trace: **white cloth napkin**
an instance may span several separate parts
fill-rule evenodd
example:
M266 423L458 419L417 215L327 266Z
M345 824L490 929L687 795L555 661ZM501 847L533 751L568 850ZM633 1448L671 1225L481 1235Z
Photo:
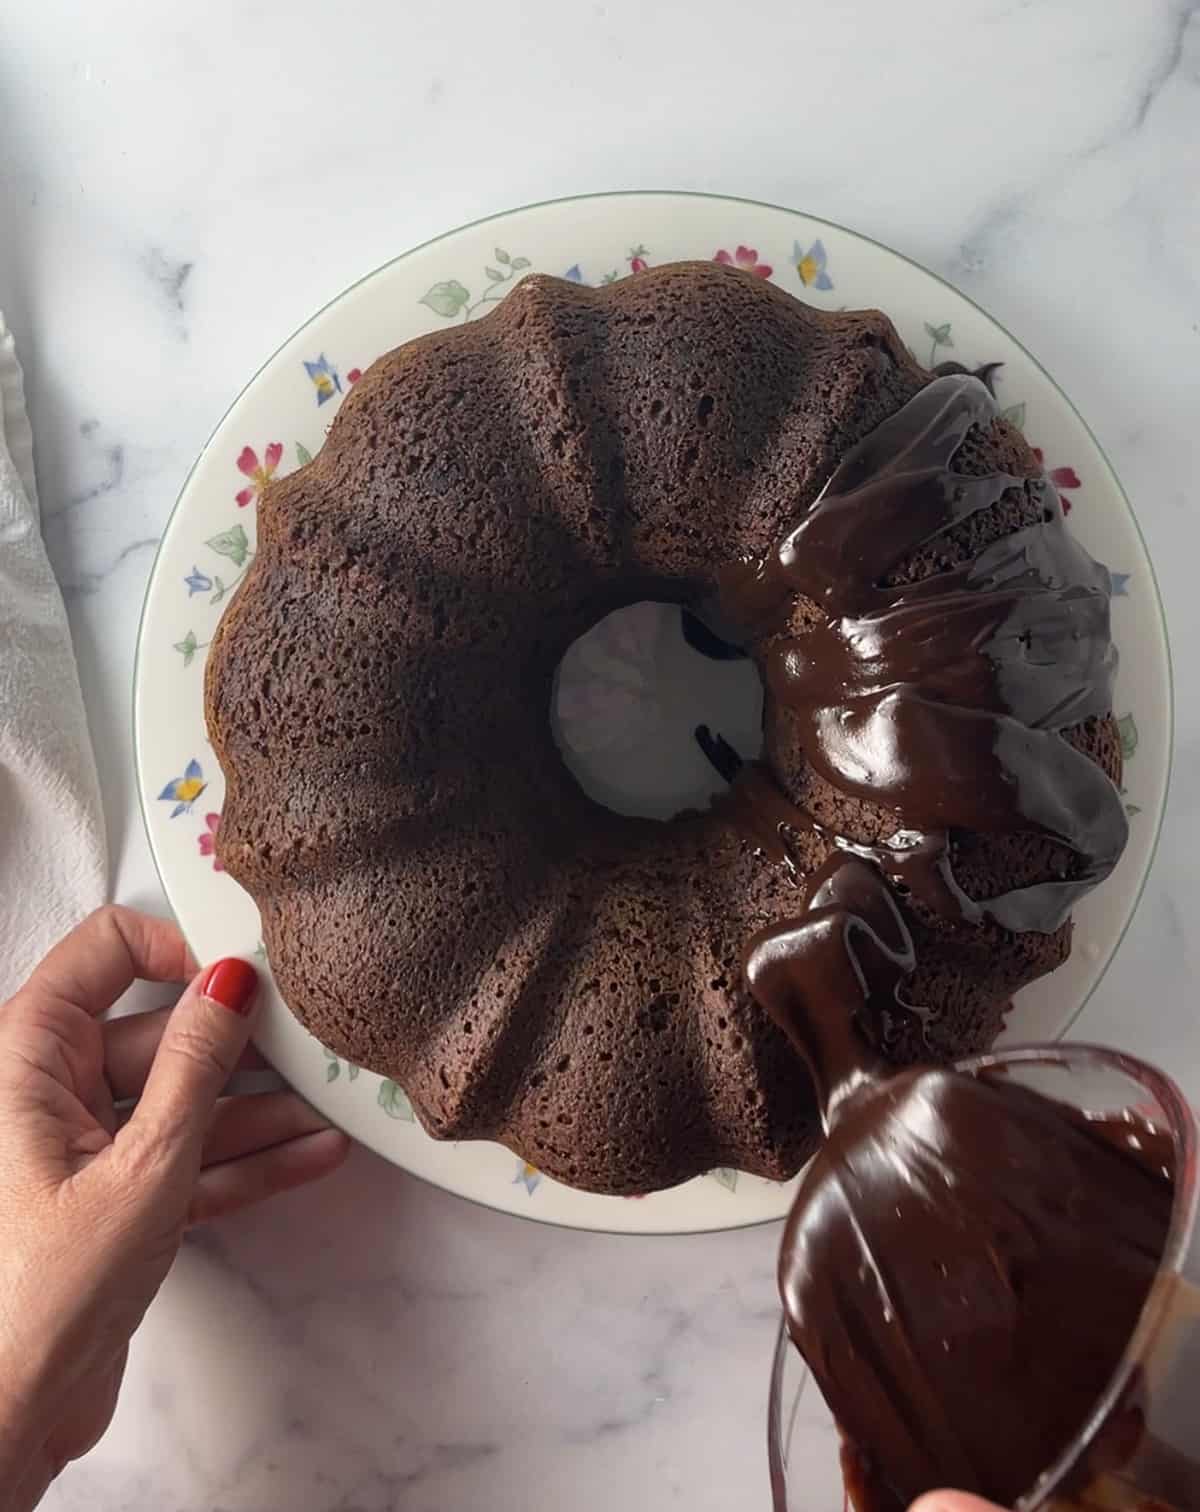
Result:
M106 896L107 859L100 792L64 605L42 542L33 465L32 435L25 406L22 375L11 335L0 313L0 1002L19 986L48 948Z

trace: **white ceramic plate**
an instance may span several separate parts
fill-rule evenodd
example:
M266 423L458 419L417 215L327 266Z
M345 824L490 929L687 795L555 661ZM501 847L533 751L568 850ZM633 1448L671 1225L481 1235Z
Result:
M265 364L219 424L188 477L160 548L147 594L135 674L135 745L140 789L150 841L168 898L199 959L261 951L258 914L247 894L213 866L212 839L222 805L222 778L206 739L202 702L203 659L221 611L254 554L256 493L267 475L285 473L318 449L345 393L377 355L410 337L484 315L528 269L597 284L681 257L732 259L823 308L881 306L921 361L1001 362L995 391L1043 454L1085 545L1115 572L1114 624L1122 659L1116 699L1126 749L1131 841L1116 874L1078 909L1074 953L1062 970L1021 994L1009 1024L1008 1039L1049 1039L1064 1032L1093 990L1128 924L1150 863L1165 800L1171 733L1170 673L1161 609L1152 570L1131 510L1099 446L1074 408L1034 359L982 310L933 275L878 244L837 226L775 207L739 200L667 192L587 197L529 207L463 228L404 255L362 280L317 314ZM401 1089L333 1058L297 1024L271 991L258 1038L264 1053L302 1094L348 1132L404 1168L456 1193L529 1218L581 1227L642 1233L722 1229L777 1218L788 1208L789 1188L724 1170L638 1201L594 1196L558 1186L494 1143L439 1144L424 1136Z

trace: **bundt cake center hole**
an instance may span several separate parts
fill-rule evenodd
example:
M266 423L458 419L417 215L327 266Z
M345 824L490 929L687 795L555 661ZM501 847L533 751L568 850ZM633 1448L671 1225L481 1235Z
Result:
M550 710L552 732L567 766L587 795L615 813L665 820L684 810L702 808L726 786L725 779L710 757L714 736L744 760L759 756L762 743L762 684L755 664L719 639L678 604L644 601L608 614L569 647L558 666ZM702 744L695 733L703 726L712 735Z

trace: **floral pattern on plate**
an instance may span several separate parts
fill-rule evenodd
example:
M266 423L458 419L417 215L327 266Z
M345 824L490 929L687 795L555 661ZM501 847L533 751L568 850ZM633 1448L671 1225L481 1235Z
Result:
M199 761L192 757L186 764L183 775L169 780L158 795L159 801L174 802L169 818L174 819L190 811L195 802L207 788Z
M316 391L316 402L319 407L343 392L339 373L323 352L315 361L304 361L303 366Z
M532 1196L540 1185L543 1179L542 1174L537 1167L518 1157L516 1173L512 1179L513 1184L523 1186L528 1196Z
M481 290L477 298L473 298L470 290L455 278L443 280L432 285L420 299L421 303L443 318L454 319L461 314L464 320L469 320L481 313L486 313L486 306L499 302L516 276L533 265L525 256L511 257L507 250L498 246L493 250L497 266L487 265L483 271Z
M274 475L282 457L283 448L280 442L267 443L261 462L255 449L248 445L243 447L237 458L236 464L239 471L250 480L249 486L241 488L235 495L237 505L241 508L257 502L266 486Z
M205 829L197 836L198 851L201 857L210 860L213 870L219 872L224 870L215 848L220 819L219 813L211 812L204 816Z
M773 271L772 266L766 262L760 261L757 250L739 244L733 254L722 248L714 254L713 261L723 265L736 267L740 270L750 272L764 278L771 278Z
M827 268L828 259L823 241L817 237L805 252L798 240L795 244L793 251L793 264L803 286L817 291L824 292L832 290L834 285Z

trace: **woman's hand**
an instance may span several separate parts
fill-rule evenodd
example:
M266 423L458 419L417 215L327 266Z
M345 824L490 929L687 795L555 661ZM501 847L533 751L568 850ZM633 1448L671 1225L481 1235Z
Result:
M134 980L184 981L196 968L175 925L112 906L95 913L52 951L0 1013L0 1510L26 1512L65 1464L90 1449L111 1422L130 1339L170 1268L186 1227L328 1173L344 1159L349 1143L291 1092L220 1099L234 1068L256 1062L248 1044L256 977L249 964L231 958L195 975L174 1009L101 1022L101 1016ZM124 1121L118 1108L134 1098L137 1105Z

